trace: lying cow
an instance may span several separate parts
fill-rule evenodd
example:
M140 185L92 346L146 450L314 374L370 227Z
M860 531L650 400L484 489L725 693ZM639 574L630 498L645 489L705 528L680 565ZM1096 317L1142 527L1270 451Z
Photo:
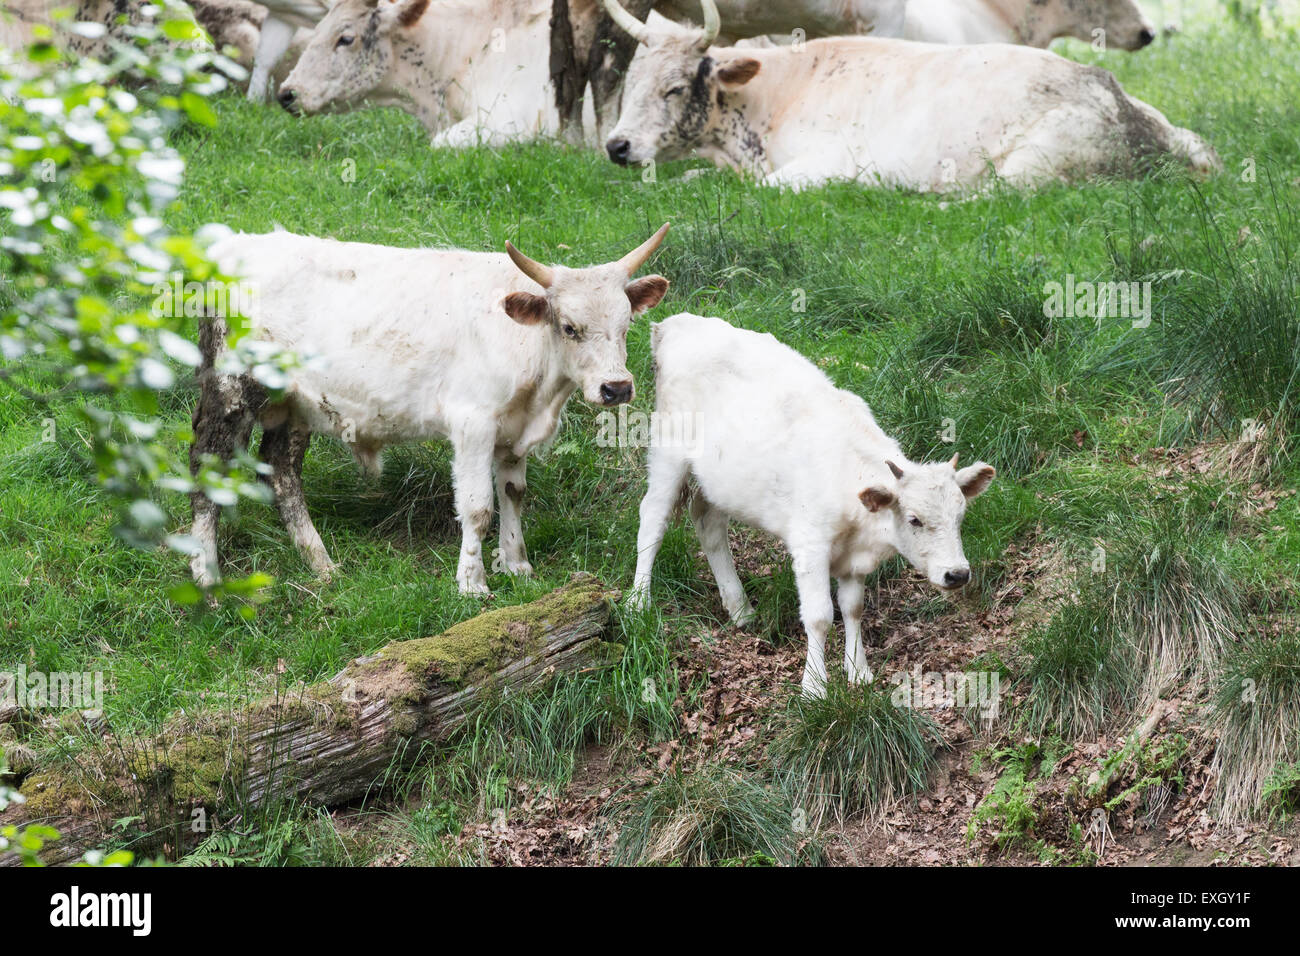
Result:
M720 319L683 313L652 326L658 432L681 437L651 444L647 492L641 504L637 563L631 601L642 606L648 598L652 569L668 521L688 480L696 486L688 509L726 608L735 623L743 626L754 616L734 566L726 531L731 517L780 537L792 555L808 650L802 685L805 695L823 696L826 677L823 648L833 619L829 577L835 576L845 631L845 670L852 683L873 679L860 636L865 578L884 560L898 553L945 591L963 587L971 576L959 533L967 502L985 491L996 471L982 462L958 470L956 456L948 463L921 464L908 461L859 397L835 387L815 365L771 336L737 329Z
M1132 172L1146 162L1168 156L1202 173L1221 168L1213 149L1192 132L1173 126L1157 110L1127 95L1109 72L1026 47L997 45L950 47L888 39L849 37L809 41L800 48L739 49L710 46L721 24L713 0L704 0L705 30L663 24L651 30L612 0L602 0L615 20L640 42L629 68L621 118L605 145L612 161L626 165L698 154L720 165L751 174L767 184L801 186L839 178L929 191L972 186L992 172L1010 184L1030 186L1054 179Z
M559 121L547 59L550 0L498 0L487 6L480 0L445 0L431 5L429 0L339 0L316 28L295 67L281 87L279 102L293 113L342 111L362 105L394 105L414 114L432 135L434 146L470 146L483 142L496 144L558 134Z
M1056 38L1071 37L1090 42L1103 41L1106 46L1131 51L1146 47L1155 38L1155 26L1134 0L908 0L902 36L909 40L950 44L1013 43L1045 49Z
M249 378L219 373L227 328L215 319L201 326L201 396L194 418L191 468L197 471L210 454L226 461L247 444L255 422L265 428L260 448L283 521L302 555L317 573L327 577L335 567L307 512L301 480L302 463L312 432L340 437L368 470L379 470L381 450L392 443L447 437L454 447L453 479L462 543L456 578L462 594L488 591L481 550L492 516L494 464L503 566L511 574L530 574L520 516L528 453L555 436L566 401L578 388L591 404L614 406L631 400L635 387L626 366L626 335L632 318L659 303L669 284L663 276L631 277L663 240L667 223L646 242L615 262L581 269L542 265L506 243L506 255L447 249L403 249L288 234L232 235L214 243L210 254L226 274L242 277L254 292L250 320L260 337L314 359L295 372L283 400L266 406L264 392ZM217 582L217 504L196 492L192 533L201 547L191 563L195 579L203 587Z

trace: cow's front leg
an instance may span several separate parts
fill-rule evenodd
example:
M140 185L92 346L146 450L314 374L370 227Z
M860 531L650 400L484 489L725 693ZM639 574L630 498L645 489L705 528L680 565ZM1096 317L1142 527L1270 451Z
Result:
M311 435L305 424L292 418L278 427L264 428L259 455L273 469L267 480L271 487L283 522L300 554L322 580L329 580L336 567L309 515L302 483L302 470Z
M247 94L248 100L259 103L265 103L268 98L273 70L291 45L295 30L294 26L269 14L265 19L261 28L258 47L255 53Z
M481 429L469 428L453 437L454 458L453 465L453 479L457 514L462 530L462 543L457 572L458 589L463 594L485 594L489 592L482 556L482 542L491 523L493 496L492 470L495 428Z
M822 698L826 695L826 671L824 657L826 637L833 620L833 608L830 591L829 556L825 549L792 547L793 563L799 597L801 618L807 637L807 654L801 689L806 697Z
M845 577L838 579L838 600L844 624L845 636L845 672L849 683L869 683L874 679L868 663L862 640L862 616L864 604L864 577Z
M527 557L521 522L523 496L526 489L526 458L517 457L507 448L497 448L495 457L496 469L496 490L499 513L499 543L502 562L505 571L509 573L530 576L534 571Z

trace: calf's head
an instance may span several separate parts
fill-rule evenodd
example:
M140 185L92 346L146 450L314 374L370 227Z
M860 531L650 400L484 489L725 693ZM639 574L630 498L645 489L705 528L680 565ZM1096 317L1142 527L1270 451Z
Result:
M873 484L860 492L859 498L867 509L886 519L885 533L897 551L936 586L946 590L960 589L970 579L970 568L964 554L961 538L961 525L968 501L984 492L995 476L994 468L982 462L958 470L955 455L950 462L925 464L906 463L905 469L892 461L886 463L894 480L892 484Z
M502 305L508 315L520 324L541 326L554 342L553 350L567 378L580 387L587 402L611 407L633 400L635 384L627 367L626 337L633 317L658 304L669 287L668 279L656 274L632 280L632 275L653 254L670 228L666 222L650 239L615 262L579 269L544 265L524 255L507 241L506 251L519 270L543 288L541 294L517 291L505 296Z
M741 50L709 50L720 29L720 16L712 0L702 0L705 23L703 30L665 24L652 29L634 17L613 0L602 0L613 21L637 40L639 45L626 74L620 118L605 145L611 160L622 165L641 163L654 159L682 158L705 143L718 124L721 112L720 95L737 90L757 75L761 64Z
M283 107L293 113L316 113L330 109L343 110L374 94L384 95L386 83L401 49L410 41L411 33L428 8L430 0L339 0L315 28L296 65L280 88L278 99Z
M1155 36L1155 26L1141 9L1136 0L1018 0L1024 7L1023 18L1017 26L1025 42L1035 46L1046 47L1055 37L1072 37L1089 43L1099 38L1093 31L1104 31L1100 35L1107 46L1130 51L1140 49L1151 43Z

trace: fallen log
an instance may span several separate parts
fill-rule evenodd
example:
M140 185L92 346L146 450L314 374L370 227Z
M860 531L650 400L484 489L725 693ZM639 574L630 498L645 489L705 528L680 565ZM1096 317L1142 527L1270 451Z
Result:
M448 739L487 694L512 693L543 682L557 672L571 673L608 663L619 648L604 639L615 594L588 576L576 576L571 583L534 602L485 612L433 637L391 643L373 655L356 660L331 679L253 703L239 712L173 716L158 734L144 739L107 736L77 758L31 773L19 790L25 799L0 813L0 826L42 824L59 829L61 837L41 851L45 863L76 862L86 850L114 846L152 855L164 847L174 854L195 843L218 822L237 821L274 802L287 801L327 806L362 798L387 772L415 761L424 745ZM0 854L0 866L19 863L16 854ZM134 820L125 835L119 827L123 819Z

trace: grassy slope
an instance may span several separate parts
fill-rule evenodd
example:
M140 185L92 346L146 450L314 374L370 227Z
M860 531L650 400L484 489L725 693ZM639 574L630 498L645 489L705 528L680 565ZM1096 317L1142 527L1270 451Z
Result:
M759 190L725 173L678 181L689 163L661 167L653 185L591 153L543 146L432 153L415 121L392 110L301 120L225 97L217 105L221 126L179 138L190 169L174 224L185 229L216 220L249 232L273 228L378 243L500 249L507 237L541 260L581 264L615 258L666 219L675 226L653 266L674 282L656 317L686 310L720 315L740 326L772 332L821 363L836 382L863 395L913 458L952 454L994 462L1004 476L967 517L967 551L991 578L1006 542L1035 526L1063 539L1086 542L1104 519L1159 489L1132 482L1123 461L1184 434L1145 363L1170 311L1183 307L1176 278L1156 284L1156 323L1143 333L1126 333L1123 324L1041 320L1044 281L1130 279L1173 269L1210 274L1219 233L1233 244L1244 226L1255 236L1234 256L1263 263L1275 229L1294 247L1300 232L1284 212L1300 198L1300 66L1295 48L1218 27L1159 41L1141 55L1099 54L1074 44L1068 53L1113 69L1127 89L1212 141L1229 172L1195 189L1178 176L954 201L839 185L795 195ZM317 679L389 641L432 633L478 609L454 589L458 534L452 515L447 448L438 444L393 450L381 481L368 486L339 444L317 438L306 465L307 496L318 528L344 573L320 587L300 562L272 509L249 507L223 524L223 550L234 569L268 571L278 582L253 622L227 609L199 614L170 605L163 593L186 569L175 557L129 551L111 539L109 511L89 480L71 418L58 414L58 441L40 444L42 411L8 395L0 406L0 666L111 672L110 718L124 726L265 682L283 659L288 680ZM489 578L500 603L528 600L581 568L617 586L630 581L642 474L640 452L597 448L594 412L575 399L553 450L531 467L525 529L537 579ZM1300 554L1300 521L1295 498L1285 498L1267 522L1240 535L1227 522L1211 523L1240 580L1263 592L1292 587ZM719 612L688 532L670 533L658 571L659 596L693 616ZM646 322L631 332L630 361L643 409L652 399ZM1137 361L1103 375L1092 370L1117 344ZM187 504L176 497L165 502L178 528L187 521ZM956 419L956 446L937 440L944 417ZM1236 175L1248 157L1258 170L1254 184ZM189 397L178 392L170 412L186 417ZM1284 458L1272 484L1292 484ZM1192 520L1205 520L1216 504L1211 495ZM779 596L788 612L794 596L785 586ZM791 309L801 289L807 311Z

